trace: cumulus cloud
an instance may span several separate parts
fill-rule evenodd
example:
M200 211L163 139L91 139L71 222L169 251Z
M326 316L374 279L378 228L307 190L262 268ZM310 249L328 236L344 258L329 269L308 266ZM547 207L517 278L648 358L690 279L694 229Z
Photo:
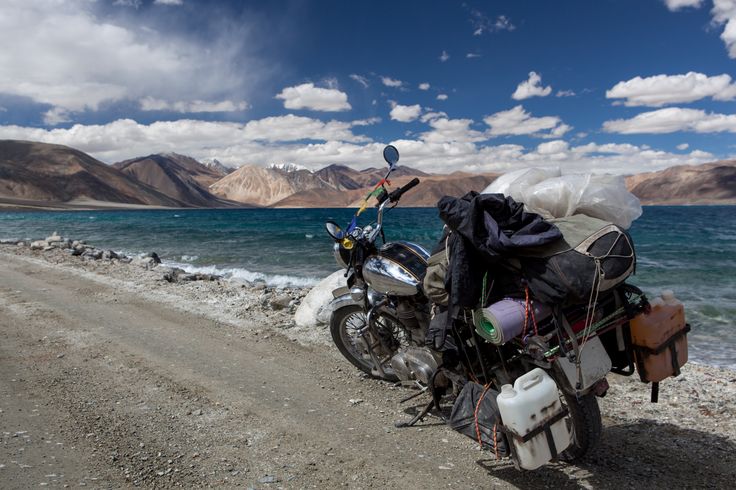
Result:
M437 100L444 101L448 99L448 95L443 93L439 94L436 97Z
M560 90L555 94L557 98L558 97L568 97L575 96L576 94L574 91L570 90Z
M440 56L439 55L439 59L441 62L445 62L449 60L450 58L450 56L448 52L444 50L443 50Z
M466 54L466 58L470 59L479 58L481 57L481 55L477 53L471 52L467 53Z
M664 2L670 11L677 11L686 8L690 7L695 8L699 8L702 4L704 0L664 0Z
M146 97L140 100L140 106L143 111L165 111L183 113L233 112L238 111L243 111L249 108L249 104L244 101L235 101L227 100L216 102L210 102L198 100L190 101L181 101L171 102L151 97Z
M729 57L736 58L736 0L713 0L713 8L711 12L713 16L713 23L717 25L723 25L724 29L720 36L728 49Z
M479 131L469 128L473 122L471 119L449 119L445 117L440 117L429 120L429 124L432 130L421 134L421 139L426 142L433 143L464 142L480 142L488 139L486 135Z
M689 148L689 144L687 143L681 143L683 144L678 144L676 147L676 149L683 151L688 149Z
M173 6L179 6L183 5L183 0L155 0L154 3L155 4Z
M52 106L56 114L66 113L70 117L77 112L98 110L102 104L139 100L144 97L180 101L207 101L229 99L233 93L243 96L252 80L233 70L234 60L246 65L251 61L238 53L231 35L243 36L242 32L223 34L221 39L212 39L208 46L197 45L172 32L144 31L137 25L127 25L113 14L101 19L96 13L97 3L89 1L65 2L51 2L40 0L5 0L0 17L0 45L13 47L0 51L0 94L27 98L36 103Z
M402 81L397 79L393 79L389 77L381 77L381 80L383 84L384 85L388 87L397 88L404 86Z
M426 82L422 82L424 83L420 83L418 87L419 89L424 91L429 90L430 86L430 84Z
M329 112L350 110L351 106L348 102L347 94L336 89L316 87L313 83L306 83L295 86L285 88L274 98L284 100L284 108L297 110L302 109L306 109Z
M606 97L610 99L624 99L625 106L643 106L658 107L669 104L691 102L710 97L716 100L733 100L736 96L736 84L732 83L732 78L728 74L724 74L710 77L704 74L695 72L689 72L681 75L659 75L643 78L638 76L627 81L620 82L606 92Z
M55 107L50 109L43 114L43 120L46 125L53 126L72 121L71 117L70 112L66 109L59 107Z
M411 105L401 105L391 101L392 108L390 112L390 119L401 122L410 122L416 120L420 116L422 109L419 104Z
M366 77L356 74L350 74L349 77L360 84L361 85L365 88L369 87L369 83Z
M679 132L713 133L724 132L736 133L736 115L729 114L707 113L702 110L683 108L667 108L658 110L646 112L629 119L619 119L604 122L603 129L608 132L624 134L659 134Z
M293 162L313 169L334 163L346 163L359 169L373 166L380 157L384 142L376 142L353 132L355 127L376 122L372 120L347 122L325 121L292 115L251 121L246 124L192 120L188 119L141 124L129 119L118 120L104 125L75 125L67 129L50 129L0 125L0 139L20 139L67 145L82 150L103 161L113 162L158 152L175 152L188 155L201 160L215 158L231 166L250 164L266 166L272 163ZM687 153L671 153L629 144L588 144L580 146L554 140L529 149L517 144L486 145L469 120L435 117L430 131L417 139L402 139L391 141L401 151L403 164L428 171L450 171L459 169L476 172L500 172L529 166L560 165L564 172L604 172L621 174L657 170L674 165L706 163L715 159L712 154L698 150Z
M543 87L541 84L541 76L533 71L529 73L529 78L518 85L515 91L512 95L512 98L516 100L522 100L537 96L543 97L548 96L552 91L552 86Z
M490 136L517 135L552 136L557 137L561 136L571 129L568 125L564 124L559 117L554 116L538 117L534 117L520 105L509 110L499 112L484 118L484 122L490 127L489 132Z

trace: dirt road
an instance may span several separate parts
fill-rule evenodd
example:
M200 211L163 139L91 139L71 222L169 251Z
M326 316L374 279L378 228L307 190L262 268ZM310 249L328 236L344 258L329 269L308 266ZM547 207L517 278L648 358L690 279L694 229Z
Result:
M0 428L0 478L3 488L26 488L39 486L146 487L241 486L255 488L447 488L495 487L504 488L620 488L624 486L724 486L734 467L735 443L718 436L672 425L607 419L602 447L582 466L552 464L536 472L519 473L509 462L495 462L489 454L479 452L470 440L449 430L436 419L427 420L420 428L396 429L392 424L417 407L397 405L407 390L361 376L327 346L303 346L257 324L227 325L105 285L104 275L95 279L0 253Z

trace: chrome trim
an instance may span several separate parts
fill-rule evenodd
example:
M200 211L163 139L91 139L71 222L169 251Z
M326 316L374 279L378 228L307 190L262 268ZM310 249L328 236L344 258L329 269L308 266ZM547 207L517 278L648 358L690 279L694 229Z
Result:
M341 255L341 245L339 242L335 242L333 246L333 254L336 261L338 265L342 268L347 269L348 265L344 260Z
M411 296L419 292L419 280L413 274L400 264L388 258L374 255L368 258L363 265L363 276L367 283L379 293L401 296Z

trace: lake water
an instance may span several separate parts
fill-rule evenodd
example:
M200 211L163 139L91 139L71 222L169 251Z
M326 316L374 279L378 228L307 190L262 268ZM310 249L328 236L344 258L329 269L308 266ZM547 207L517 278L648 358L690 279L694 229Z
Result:
M336 269L331 249L332 243L324 231L323 223L328 219L347 224L355 210L347 209L230 209L220 210L75 211L71 212L0 212L0 238L44 238L56 230L62 235L129 254L156 251L166 263L187 269L225 274L250 280L262 279L271 284L309 286ZM689 338L691 359L705 363L736 368L736 206L672 206L668 207L645 207L643 214L630 229L637 251L638 261L637 274L629 280L652 296L664 289L672 289L685 304L687 317L693 328ZM409 239L430 249L441 232L442 225L434 208L398 208L385 215L386 240ZM368 210L361 218L368 223L372 216Z

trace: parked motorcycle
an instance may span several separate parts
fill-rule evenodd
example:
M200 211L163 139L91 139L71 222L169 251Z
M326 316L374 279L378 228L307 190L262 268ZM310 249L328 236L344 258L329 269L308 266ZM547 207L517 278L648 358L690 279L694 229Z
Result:
M480 310L467 312L463 320L455 322L452 333L460 355L451 361L425 343L434 306L425 293L422 282L428 266L430 253L419 245L405 241L384 242L384 213L397 205L405 193L420 183L418 178L390 192L385 185L400 158L395 146L387 146L382 153L389 167L386 174L369 196L376 196L376 221L359 227L359 212L344 231L334 220L324 224L333 241L336 262L346 270L347 286L334 291L330 324L332 339L343 356L359 369L377 378L411 384L432 395L432 401L411 420L398 425L414 425L434 408L443 416L442 402L463 398L461 391L470 382L483 386L482 395L472 395L469 435L477 433L479 442L483 446L478 415L483 397L490 391L498 398L500 410L509 405L498 432L492 423L491 439L498 456L497 438L504 437L514 461L522 468L533 469L550 459L576 461L596 445L602 430L601 416L596 397L605 395L608 385L605 377L609 371L627 376L634 373L629 320L648 308L647 299L637 288L624 284L602 294L587 304L555 308L555 313L534 318L533 330L525 331L536 305L527 298L505 306L524 309L524 334L501 340L493 335L493 326L479 317ZM553 402L530 414L526 430L514 425L511 420L522 409L536 406L544 396ZM542 444L549 454L546 460L534 460L535 445ZM549 379L554 392L535 398ZM585 356L581 356L581 345L585 347Z

